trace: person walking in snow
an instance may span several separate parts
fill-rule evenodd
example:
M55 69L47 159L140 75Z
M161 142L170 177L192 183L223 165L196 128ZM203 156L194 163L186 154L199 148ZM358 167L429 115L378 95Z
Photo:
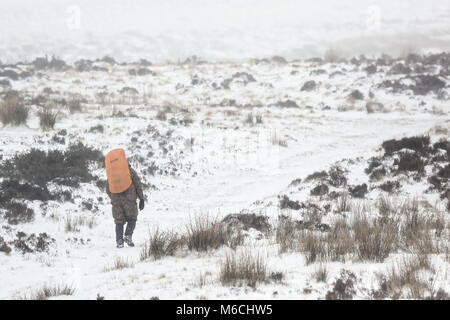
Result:
M145 203L141 181L135 170L128 163L129 175L131 179L131 183L126 190L118 193L111 192L109 178L106 187L106 192L111 200L112 208L112 214L115 224L116 240L117 248L124 248L124 242L129 246L134 247L134 244L132 240L132 236L135 228L138 214L138 208L136 202L139 197L139 208L142 212ZM125 237L124 234L124 226L126 222Z

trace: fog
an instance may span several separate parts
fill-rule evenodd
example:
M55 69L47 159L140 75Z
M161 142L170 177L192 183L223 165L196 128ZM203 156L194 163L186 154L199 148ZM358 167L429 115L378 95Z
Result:
M281 55L290 59L321 56L331 48L341 56L388 53L395 56L408 52L417 52L450 50L450 1L442 0L429 1L419 0L357 0L317 0L313 1L275 0L154 0L148 1L96 0L0 0L0 61L7 62L30 60L39 55L54 54L70 61L81 58L94 58L109 55L123 61L146 58L154 62L176 61L194 55L209 60L236 60Z

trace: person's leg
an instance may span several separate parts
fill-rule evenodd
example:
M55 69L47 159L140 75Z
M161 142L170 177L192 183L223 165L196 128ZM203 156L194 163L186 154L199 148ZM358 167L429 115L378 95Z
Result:
M134 246L134 244L132 240L132 237L136 224L138 212L137 208L136 201L130 201L126 203L125 207L125 211L127 223L127 227L126 228L124 241L130 246Z
M133 234L136 224L136 220L130 220L132 219L128 220L125 232L125 236L131 238Z
M123 245L124 224L117 224L115 225L116 237L116 242L118 246L121 245Z
M123 247L124 239L123 241L124 226L126 219L123 208L120 204L116 203L112 205L112 213L114 220L115 224L116 240L117 247Z

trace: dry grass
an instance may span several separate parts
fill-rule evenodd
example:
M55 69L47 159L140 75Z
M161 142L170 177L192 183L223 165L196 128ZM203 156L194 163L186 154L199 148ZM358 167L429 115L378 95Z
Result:
M149 239L145 243L141 251L140 260L143 261L149 258L156 260L166 256L173 256L179 248L180 249L185 243L185 239L176 233L171 231L165 232L161 232L157 229L151 233Z
M213 284L212 273L208 271L206 272L200 272L197 277L195 281L193 282L193 286L196 287L201 288L209 284Z
M328 278L328 271L326 265L322 264L319 264L318 268L314 271L313 276L314 279L318 282L322 282L326 283Z
M421 211L419 203L416 199L408 200L400 206L392 205L392 200L385 198L380 198L375 205L379 211L379 215L374 214L373 210L366 204L360 203L352 208L353 214L353 219L343 217L333 223L327 231L306 230L306 217L302 224L289 218L280 219L276 228L275 240L279 245L280 253L291 251L304 253L308 264L318 261L338 261L343 262L353 259L364 261L382 262L392 253L402 251L419 254L426 254L441 253L446 254L450 251L449 244L450 230L444 214L436 211Z
M382 216L388 216L392 214L392 213L396 211L396 208L395 208L393 203L389 197L383 195L378 198L376 206L377 206L379 213Z
M340 195L337 200L336 209L338 213L342 213L351 211L352 208L349 197L348 197L347 193L344 193Z
M436 253L445 252L446 248L448 248L448 243L443 236L445 228L445 220L441 214L437 213L421 213L418 210L414 211L409 211L404 214L400 228L400 240L399 245L401 248L410 252L431 253ZM439 245L438 238L443 238L441 242L441 246Z
M350 228L347 223L345 219L338 219L334 224L331 229L328 233L326 237L326 256L328 260L335 261L345 262L349 256L355 249L355 245Z
M120 257L116 257L112 264L110 264L104 267L103 271L105 272L109 272L117 270L121 270L123 269L130 268L134 267L134 262L130 261L128 258L124 258L119 256Z
M42 130L46 130L53 129L56 123L57 118L59 114L59 112L58 111L54 111L50 108L47 107L38 113L40 126Z
M66 216L64 221L65 225L65 231L68 232L79 232L81 226L85 226L91 229L96 225L96 221L94 217L77 216L77 217Z
M396 249L395 244L397 240L398 229L398 225L392 221L389 223L385 223L381 220L371 219L366 215L359 215L354 220L351 227L353 231L353 239L358 257L361 261L372 261L381 262L388 257L390 253Z
M0 104L0 121L5 125L11 124L17 126L22 124L26 124L27 118L28 120L29 109L24 103L23 99L20 97L13 96L15 97L10 97Z
M71 285L65 284L60 285L46 285L36 290L32 291L29 295L25 294L17 298L20 300L46 300L51 297L64 296L69 296L74 294L75 290Z
M327 253L326 238L320 233L315 232L307 230L301 232L299 238L297 239L298 243L298 249L305 254L306 262L308 265L317 261L322 261L326 259Z
M283 219L279 219L278 222L275 233L275 239L279 246L279 252L282 253L294 249L296 245L296 236L297 238L296 231L297 233L295 222L290 218Z
M254 253L249 249L248 249L237 252L230 252L225 255L225 257L221 263L220 270L220 282L224 285L240 285L244 284L253 287L255 287L257 283L266 281L267 277L267 267L265 258L259 253Z
M221 223L207 215L200 215L191 220L187 227L187 245L189 250L202 251L206 251L210 249L216 249L223 245L229 244L232 239L230 237L230 233L226 229Z
M272 131L270 134L270 140L271 144L276 146L277 145L283 147L288 147L287 140L286 140L281 137L277 131Z
M404 258L397 262L388 272L388 276L386 282L386 289L389 296L394 297L400 297L404 295L408 298L417 299L423 299L427 294L430 295L433 291L433 283L422 274L421 271L426 271L435 272L427 255L415 255L413 256Z

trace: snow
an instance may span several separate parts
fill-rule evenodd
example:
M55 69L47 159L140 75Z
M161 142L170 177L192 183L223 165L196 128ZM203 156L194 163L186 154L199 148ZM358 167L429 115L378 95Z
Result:
M65 149L70 142L81 141L105 152L117 147L125 148L133 166L150 187L145 192L148 197L145 210L140 213L134 238L137 247L116 250L114 240L114 226L109 201L97 200L107 195L93 184L85 184L73 191L74 203L49 201L43 209L39 201L25 202L36 210L35 221L0 230L0 235L8 241L19 231L38 234L44 231L57 240L48 253L22 254L14 250L10 255L0 254L0 299L16 298L45 284L72 283L77 289L69 299L95 299L98 293L108 299L149 299L154 296L163 299L322 299L342 268L351 269L360 279L357 298L368 299L368 290L376 287L376 274L386 269L394 260L395 254L384 263L336 262L326 264L330 274L326 283L317 283L312 276L318 264L306 265L304 255L297 253L279 253L278 246L269 239L249 243L252 250L266 255L269 269L286 275L282 283L261 284L254 289L247 287L226 287L217 283L220 261L229 249L225 247L205 253L179 252L173 257L141 262L138 256L150 230L174 230L183 234L188 222L197 215L206 213L220 218L230 213L251 212L266 214L274 221L279 214L277 195L290 193L295 200L307 200L309 189L295 190L288 187L291 181L328 168L338 161L345 161L351 184L367 183L363 160L376 155L383 140L428 133L436 140L442 135L435 133L436 128L449 129L448 100L439 100L435 94L415 96L410 93L392 93L376 86L383 79L397 77L385 75L386 69L371 78L350 63L327 63L320 66L307 62L292 62L285 65L243 61L196 64L161 64L149 67L157 75L129 76L127 70L135 65L107 65L109 72L44 71L45 77L34 77L13 82L13 88L34 96L42 92L44 87L50 87L64 97L77 93L89 99L82 112L71 114L63 107L54 131L41 132L34 105L26 126L0 128L0 152L4 160L35 147L42 149ZM388 112L368 114L365 109L365 102L349 101L347 95L358 88L366 97L371 90L376 100L384 104ZM65 232L64 219L68 216L92 216L96 222L92 230L82 225L80 232ZM102 91L114 93L114 99L120 97L119 91L126 86L136 88L140 93L126 101L101 104L96 94ZM212 88L212 83L218 84L238 72L249 72L257 81L246 84L233 81L229 90ZM402 197L424 196L431 204L440 201L437 194L424 195L425 185L411 184L404 187ZM448 270L449 266L444 257L435 256L435 263L440 269L438 283L449 291ZM104 268L114 262L118 256L134 263L130 268L105 272ZM250 112L263 114L263 124L250 125L244 121ZM169 170L169 174L141 174L154 161L159 168ZM314 92L300 92L303 82L313 79L319 86ZM58 144L51 139L62 128L67 130L66 143ZM167 106L171 107L167 121L156 120L156 113ZM82 208L82 200L91 200L99 207L96 213ZM170 118L181 120L187 114L194 120L190 125L171 124ZM250 103L250 107L218 106L224 99L235 99L238 106ZM289 100L297 102L299 108L277 107L276 102ZM207 284L201 288L197 285L199 274L207 274ZM114 110L138 116L124 118L112 117ZM90 128L102 124L104 133L90 132ZM271 141L274 134L288 145L282 146ZM327 76L335 70L343 70L343 75L332 78ZM93 168L95 175L104 178L105 174L101 168ZM319 68L326 70L326 75L316 75L310 72ZM194 74L203 81L196 85L190 84ZM376 200L377 192L370 192L367 199ZM168 147L166 155L160 148L161 143ZM432 112L434 106L442 109L442 113ZM338 111L344 106L350 111ZM258 235L251 231L252 239Z

